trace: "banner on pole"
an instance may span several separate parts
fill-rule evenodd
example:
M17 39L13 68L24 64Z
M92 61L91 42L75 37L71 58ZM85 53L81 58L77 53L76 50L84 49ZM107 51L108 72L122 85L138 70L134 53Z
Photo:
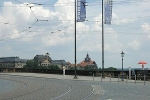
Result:
M86 0L78 0L77 3L77 22L81 22L85 21L86 17L86 6L85 8L86 4L85 6L86 2Z
M111 25L112 13L112 0L105 0L104 9L104 24L107 24Z

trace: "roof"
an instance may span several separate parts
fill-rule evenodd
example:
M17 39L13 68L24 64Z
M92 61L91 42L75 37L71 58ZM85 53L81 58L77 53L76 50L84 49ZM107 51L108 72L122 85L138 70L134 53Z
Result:
M1 57L0 60L0 62L27 62L27 59L21 59L18 57Z
M91 61L87 62L85 60L83 61L79 64L81 67L84 67L88 65L94 65L94 61L90 60Z
M52 64L57 64L62 65L66 65L68 63L64 60L52 60Z
M34 58L35 61L42 62L48 59L48 61L52 62L51 61L51 58L47 55L36 55Z
M47 60L45 60L41 63L49 63L49 61Z
M81 61L79 65L79 66L84 67L88 65L96 65L96 62L92 60L91 59L89 56L88 52L84 61L83 59L82 63Z

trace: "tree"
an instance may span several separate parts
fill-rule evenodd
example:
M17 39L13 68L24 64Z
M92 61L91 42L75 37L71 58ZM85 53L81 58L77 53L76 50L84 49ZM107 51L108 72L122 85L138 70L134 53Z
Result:
M29 60L25 63L27 64L23 67L25 68L32 68L30 69L34 68L38 68L38 62L32 60Z
M70 70L75 70L75 67L71 67Z
M88 66L85 66L84 70L88 70L87 71L92 69Z
M34 61L34 68L38 68L39 66L38 67L39 63L36 61Z
M91 71L96 71L98 69L93 66L89 65L88 65L86 66L85 66L84 70Z
M23 67L26 68L34 68L34 64L33 60L29 60L25 63L27 64Z
M58 70L59 69L58 65L52 65L48 66L49 69Z
M47 69L47 66L39 66L36 68L41 69Z
M116 71L117 69L118 68L110 67L109 68L105 68L105 71Z
M100 71L103 69L101 68L97 69Z

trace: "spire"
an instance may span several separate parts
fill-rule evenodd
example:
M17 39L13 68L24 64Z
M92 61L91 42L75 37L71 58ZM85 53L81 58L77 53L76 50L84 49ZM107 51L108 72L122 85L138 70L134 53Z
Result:
M90 58L89 57L88 51L85 59L85 62L88 62L92 59Z
M87 53L87 57L89 58L88 51Z

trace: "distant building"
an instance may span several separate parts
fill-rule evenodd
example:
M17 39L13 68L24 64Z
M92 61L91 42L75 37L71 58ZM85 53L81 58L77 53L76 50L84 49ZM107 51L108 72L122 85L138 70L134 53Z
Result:
M33 60L39 62L39 63L44 61L45 60L49 60L47 61L52 62L52 60L49 56L45 55L36 55Z
M90 59L88 52L84 60L82 61L78 64L76 64L77 70L82 70L86 69L86 68L90 70L91 69L98 69L98 67L95 61L91 60L91 57ZM67 68L71 69L75 67L75 64L71 64L70 62L67 62L67 64L69 67Z
M61 70L64 65L67 69L67 64L65 60L52 60L51 57L50 57L47 55L36 55L33 60L39 63L39 66L44 66L57 65Z
M87 67L90 69L98 69L96 62L92 60L91 59L89 56L88 52L86 56L86 57L83 61L78 64L78 67L80 67L80 69L85 69Z
M52 59L47 55L36 55L33 60L39 63L39 66L47 66L51 65L52 61Z
M74 69L75 66L76 65L69 62L67 62L68 69ZM76 64L77 69L81 70L80 69L79 64Z
M45 60L39 63L41 64L38 65L43 66L47 66L51 65L51 62L49 60Z
M0 60L0 68L22 68L26 65L27 59L21 59L18 57L1 57Z
M64 60L52 60L52 65L57 65L61 70L63 66L67 67L65 68L68 69L67 62Z

